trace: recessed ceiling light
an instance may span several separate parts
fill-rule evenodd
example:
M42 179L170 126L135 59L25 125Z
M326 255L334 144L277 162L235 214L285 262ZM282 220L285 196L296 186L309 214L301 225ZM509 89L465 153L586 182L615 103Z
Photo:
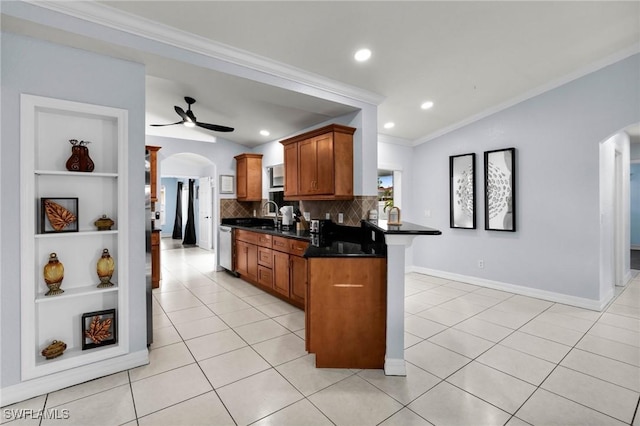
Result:
M367 49L360 49L355 53L354 57L357 61L362 62L366 61L370 58L372 54L371 50Z
M269 136L270 134L271 133L267 130L260 130L259 134L260 133L263 136Z
M390 129L394 127L395 125L395 123L393 122L388 122L384 124L384 128L386 129Z
M426 110L432 108L434 105L435 104L431 101L425 101L425 102L421 104L421 108Z

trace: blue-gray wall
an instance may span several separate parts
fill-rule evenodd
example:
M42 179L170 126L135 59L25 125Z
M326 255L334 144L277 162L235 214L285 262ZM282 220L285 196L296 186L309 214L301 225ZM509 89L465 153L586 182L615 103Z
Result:
M1 357L0 384L3 388L20 382L20 228L19 202L20 132L20 94L24 93L126 109L129 113L128 153L129 159L129 188L128 199L130 211L128 219L130 224L130 278L132 282L145 283L144 186L145 69L143 65L99 55L81 50L53 44L44 41L2 32L1 51L2 103L0 161L1 212L0 216L1 250L1 269L0 274L1 296L0 325ZM131 285L129 297L130 305L130 350L134 352L146 349L145 285Z
M600 231L599 182L599 143L631 124L640 122L640 54L628 58L416 147L413 154L413 180L409 183L413 209L402 215L408 220L431 225L444 231L441 237L417 238L414 243L413 264L425 270L434 270L593 300L599 300ZM483 151L516 147L517 233L484 231L483 168ZM478 230L449 229L449 156L474 152L477 156L477 193ZM431 219L424 218L424 210L431 210ZM484 269L478 268L478 260L484 260Z

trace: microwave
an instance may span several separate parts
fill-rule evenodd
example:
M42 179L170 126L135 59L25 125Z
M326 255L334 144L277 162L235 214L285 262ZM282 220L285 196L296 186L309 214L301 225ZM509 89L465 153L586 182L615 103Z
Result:
M284 164L278 164L267 168L267 172L269 181L269 190L283 190L284 186Z

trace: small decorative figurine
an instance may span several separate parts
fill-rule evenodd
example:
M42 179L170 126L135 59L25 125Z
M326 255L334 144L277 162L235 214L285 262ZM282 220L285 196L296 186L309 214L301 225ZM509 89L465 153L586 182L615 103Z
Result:
M90 158L88 149L86 145L90 143L90 141L79 141L75 139L68 140L72 145L72 154L66 163L66 167L69 171L86 172L92 172L94 169L94 164L91 158Z
M108 218L106 214L103 214L99 219L94 222L94 224L97 228L99 231L110 230L113 225L114 225L114 221L112 219Z
M62 341L54 340L51 344L42 350L41 354L47 359L52 359L62 355L65 350L68 346Z
M114 272L115 263L107 248L103 249L101 258L97 261L97 274L100 280L100 284L96 287L101 288L105 288L114 286L114 284L110 281Z
M44 267L43 273L45 282L50 290L44 295L47 296L57 295L65 292L60 288L64 277L64 267L57 257L57 253L51 253L49 257L49 261Z

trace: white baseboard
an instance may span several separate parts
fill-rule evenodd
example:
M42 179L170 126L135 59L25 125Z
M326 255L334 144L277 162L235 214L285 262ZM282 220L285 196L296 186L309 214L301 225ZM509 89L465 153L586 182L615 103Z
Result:
M415 266L411 266L408 271L434 276L442 278L509 292L517 294L569 305L586 309L598 311L602 311L612 299L614 295L613 290L600 300L596 300L584 298L522 286L465 275Z
M74 385L150 363L149 362L149 351L146 349L140 351L119 357L114 358L49 375L21 382L17 384L0 389L0 405L2 407Z
M387 376L407 376L406 369L406 364L404 359L400 359L388 358L385 357L384 371Z

